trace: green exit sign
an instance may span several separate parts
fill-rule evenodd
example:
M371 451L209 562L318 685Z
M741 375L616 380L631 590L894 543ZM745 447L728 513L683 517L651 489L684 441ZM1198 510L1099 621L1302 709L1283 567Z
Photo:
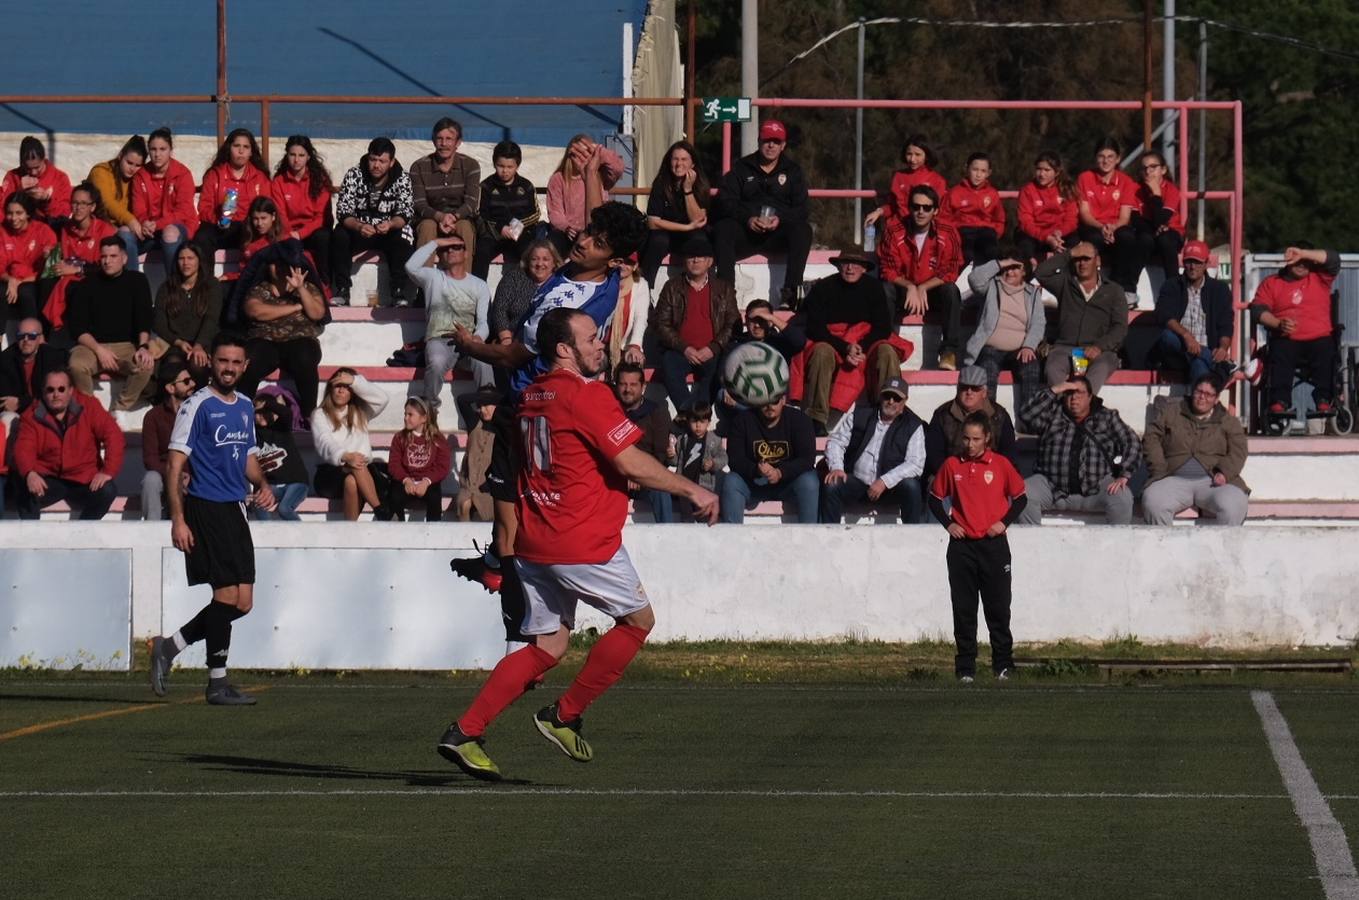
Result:
M703 120L708 123L725 122L743 122L751 120L751 100L747 97L715 97L703 99Z

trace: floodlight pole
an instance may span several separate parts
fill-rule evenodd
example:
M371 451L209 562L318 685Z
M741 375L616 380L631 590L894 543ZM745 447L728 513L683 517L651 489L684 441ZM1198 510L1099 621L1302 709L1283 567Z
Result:
M217 139L219 145L225 140L228 108L227 91L227 55L226 32L226 0L217 0L217 83L216 87Z
M1144 45L1143 64L1144 85L1143 108L1143 149L1150 150L1153 138L1153 93L1152 89L1153 71L1152 39L1153 29L1152 0L1143 0L1143 27Z
M1175 58L1176 42L1176 0L1164 0L1162 72L1162 100L1174 101L1177 95ZM1162 152L1168 162L1174 162L1176 138L1174 129L1168 127L1176 117L1178 111L1166 108L1162 113Z
M1196 233L1198 240L1203 240L1205 233L1206 201L1203 195L1206 189L1207 141L1207 111L1201 108L1198 113L1199 121L1197 180L1197 220ZM1203 20L1199 20L1199 99L1205 102L1208 98L1208 74L1207 65L1209 45L1207 23Z
M856 110L855 163L855 191L862 191L863 175L863 132L864 110L861 104ZM866 28L865 19L861 16L858 20L857 85L856 98L861 101L864 99L865 37ZM854 244L863 245L863 230L862 198L856 196L854 200Z

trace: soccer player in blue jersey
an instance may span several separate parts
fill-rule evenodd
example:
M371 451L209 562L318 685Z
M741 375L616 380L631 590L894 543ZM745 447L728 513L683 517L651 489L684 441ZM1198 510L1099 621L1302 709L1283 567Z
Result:
M150 680L153 693L163 697L172 660L189 645L205 639L209 672L206 701L214 705L254 705L255 698L233 687L228 680L226 665L233 621L247 614L252 607L255 576L254 549L246 514L247 482L256 488L252 502L268 511L276 502L257 459L253 401L234 389L247 364L243 338L220 332L212 343L210 384L182 403L173 428L165 480L174 547L185 553L189 585L210 584L213 599L173 635L153 638L150 645ZM183 481L185 464L193 460L186 490Z

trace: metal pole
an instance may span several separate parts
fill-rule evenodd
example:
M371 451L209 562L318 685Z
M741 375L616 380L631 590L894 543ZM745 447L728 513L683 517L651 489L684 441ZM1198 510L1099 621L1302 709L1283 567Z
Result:
M855 190L862 190L863 176L863 132L864 110L860 105L856 110L855 163ZM857 80L857 91L856 96L858 100L864 100L865 38L866 27L864 17L859 17L858 24ZM854 244L863 245L863 225L862 198L854 197Z
M227 117L227 56L226 33L226 0L217 0L217 84L216 88L217 138L219 145L225 140Z
M688 15L685 114L685 133L686 139L692 142L696 140L695 123L695 102L696 8L698 0L687 0Z
M731 168L732 123L725 120L722 124L722 149L721 172L724 176Z
M1197 179L1197 187L1200 197L1197 204L1197 225L1196 232L1198 240L1204 240L1205 231L1206 201L1202 196L1206 188L1207 142L1207 110L1199 109L1199 125ZM1208 35L1206 22L1200 19L1199 26L1199 99L1206 102L1208 98L1207 83Z
M741 94L754 100L758 97L759 78L758 73L758 0L741 0ZM758 150L758 138L759 118L757 109L752 108L751 119L741 125L740 153L743 157Z
M1143 0L1143 32L1144 40L1143 69L1144 83L1143 106L1143 149L1150 149L1153 138L1153 93L1152 89L1153 73L1153 52L1152 45L1153 27L1152 0Z
M270 100L266 98L260 101L261 113L261 154L267 170L270 165L270 147L269 136L271 128L271 115Z
M1176 7L1175 0L1164 0L1162 72L1162 88L1163 100L1171 101L1177 98L1175 57L1176 45ZM1173 129L1166 128L1162 136L1162 151L1168 163L1174 159L1176 138ZM1173 110L1167 109L1162 111L1162 123L1169 123L1177 112Z

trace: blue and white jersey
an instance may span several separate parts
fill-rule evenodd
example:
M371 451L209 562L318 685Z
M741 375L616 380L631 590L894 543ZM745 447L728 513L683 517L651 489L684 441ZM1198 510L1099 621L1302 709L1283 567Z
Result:
M617 269L611 269L604 282L583 282L570 279L565 274L570 264L564 266L538 289L529 310L516 328L515 339L535 354L534 359L513 373L510 382L512 390L517 394L523 390L539 375L548 370L538 355L537 330L543 316L552 309L563 307L576 309L592 317L602 335L607 328L617 307L620 284L620 276Z
M203 387L182 404L175 421L169 447L187 455L191 461L191 475L187 493L200 499L217 502L240 502L247 498L248 484L245 474L248 456L257 453L253 401L242 393L236 393L232 401L224 400L209 387Z

